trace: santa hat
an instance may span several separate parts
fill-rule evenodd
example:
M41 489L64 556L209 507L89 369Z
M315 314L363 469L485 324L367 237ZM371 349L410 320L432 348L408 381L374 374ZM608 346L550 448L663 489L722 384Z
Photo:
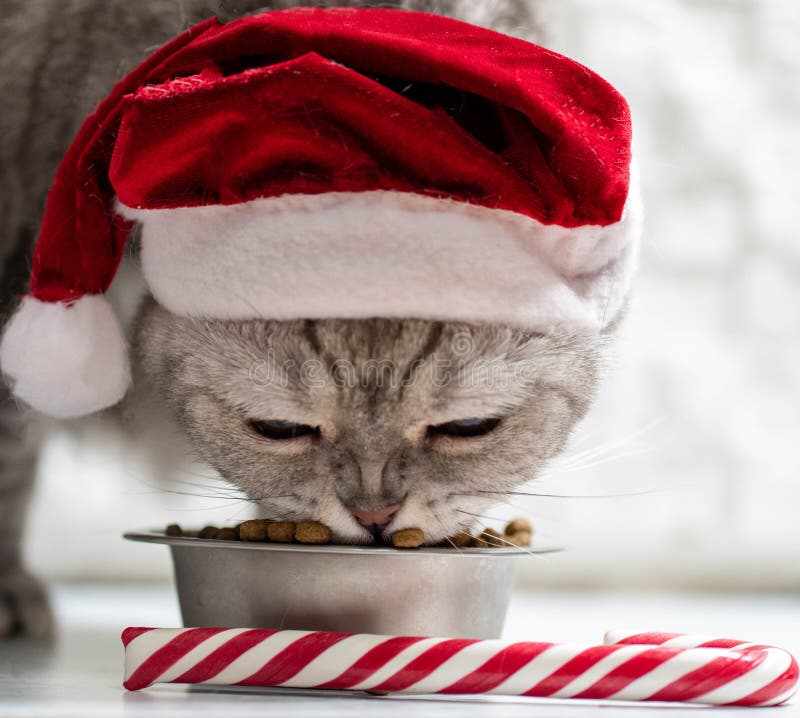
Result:
M225 25L211 19L183 33L124 78L84 124L58 170L35 251L29 292L7 327L0 348L0 363L18 398L48 414L64 417L86 414L114 404L126 393L130 375L123 331L103 295L114 278L133 220L143 224L141 258L144 277L159 303L183 316L228 319L405 317L503 323L541 332L558 325L600 330L617 312L627 292L640 228L640 210L631 174L630 121L627 103L608 83L578 63L538 46L440 16L381 9L298 9L254 15Z

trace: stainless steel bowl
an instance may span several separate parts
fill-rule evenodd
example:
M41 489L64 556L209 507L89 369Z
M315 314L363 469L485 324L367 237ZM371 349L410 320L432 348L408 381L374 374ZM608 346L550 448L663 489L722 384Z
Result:
M167 536L160 532L126 533L125 538L136 541L167 544L171 549L178 595L185 626L257 627L389 634L499 638L509 603L517 560L531 552L544 553L559 550L554 548L519 549L515 548L470 549L424 548L408 551L372 546L310 545L232 542Z

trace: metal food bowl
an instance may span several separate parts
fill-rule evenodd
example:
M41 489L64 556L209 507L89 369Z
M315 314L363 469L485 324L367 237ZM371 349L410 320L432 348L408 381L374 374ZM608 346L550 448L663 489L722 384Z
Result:
M380 546L316 545L238 542L184 537L170 537L156 531L123 535L128 540L167 544L171 550L182 617L185 626L255 627L385 634L499 638L510 599L516 565L519 557L559 550L554 548L496 548L480 549L426 548L403 550Z

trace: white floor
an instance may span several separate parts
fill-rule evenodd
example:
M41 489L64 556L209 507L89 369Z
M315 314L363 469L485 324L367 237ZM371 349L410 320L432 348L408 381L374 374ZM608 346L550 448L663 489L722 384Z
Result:
M544 701L531 699L380 697L357 694L279 690L199 690L176 686L159 686L133 694L122 690L122 651L118 633L127 625L180 626L177 608L170 585L123 584L109 585L81 584L57 586L53 595L61 629L58 640L50 647L22 642L0 643L0 716L127 716L259 716L270 715L371 716L375 714L405 716L516 716L558 718L590 714L677 718L704 709L691 707L641 706L601 706L588 702ZM780 645L800 656L800 596L698 595L546 591L516 595L506 626L506 635L515 639L599 642L605 629L615 627L705 633ZM781 718L800 716L799 701L773 711ZM713 709L715 717L739 716L748 709Z

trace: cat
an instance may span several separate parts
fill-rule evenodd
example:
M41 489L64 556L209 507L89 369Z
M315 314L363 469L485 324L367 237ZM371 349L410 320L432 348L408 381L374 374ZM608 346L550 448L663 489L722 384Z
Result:
M607 323L604 332L554 330L540 335L502 326L397 319L277 321L202 321L175 316L146 296L131 333L135 385L143 398L129 400L128 407L154 402L178 425L198 456L259 504L261 516L288 519L314 518L328 524L339 542L366 542L400 524L421 527L432 543L455 533L506 492L534 478L548 460L557 454L592 402L610 341L624 311ZM223 21L261 8L276 9L300 5L361 5L357 2L312 3L247 0L216 4L210 0L95 0L6 0L1 21L4 41L0 47L0 87L6 102L0 117L0 260L4 316L24 289L31 249L56 165L86 115L120 77L156 47L186 27L216 13ZM46 593L19 558L24 512L36 466L38 443L35 420L3 391L0 407L0 637L17 634L46 635L53 629ZM442 13L538 41L542 35L536 1L397 0L379 5Z

